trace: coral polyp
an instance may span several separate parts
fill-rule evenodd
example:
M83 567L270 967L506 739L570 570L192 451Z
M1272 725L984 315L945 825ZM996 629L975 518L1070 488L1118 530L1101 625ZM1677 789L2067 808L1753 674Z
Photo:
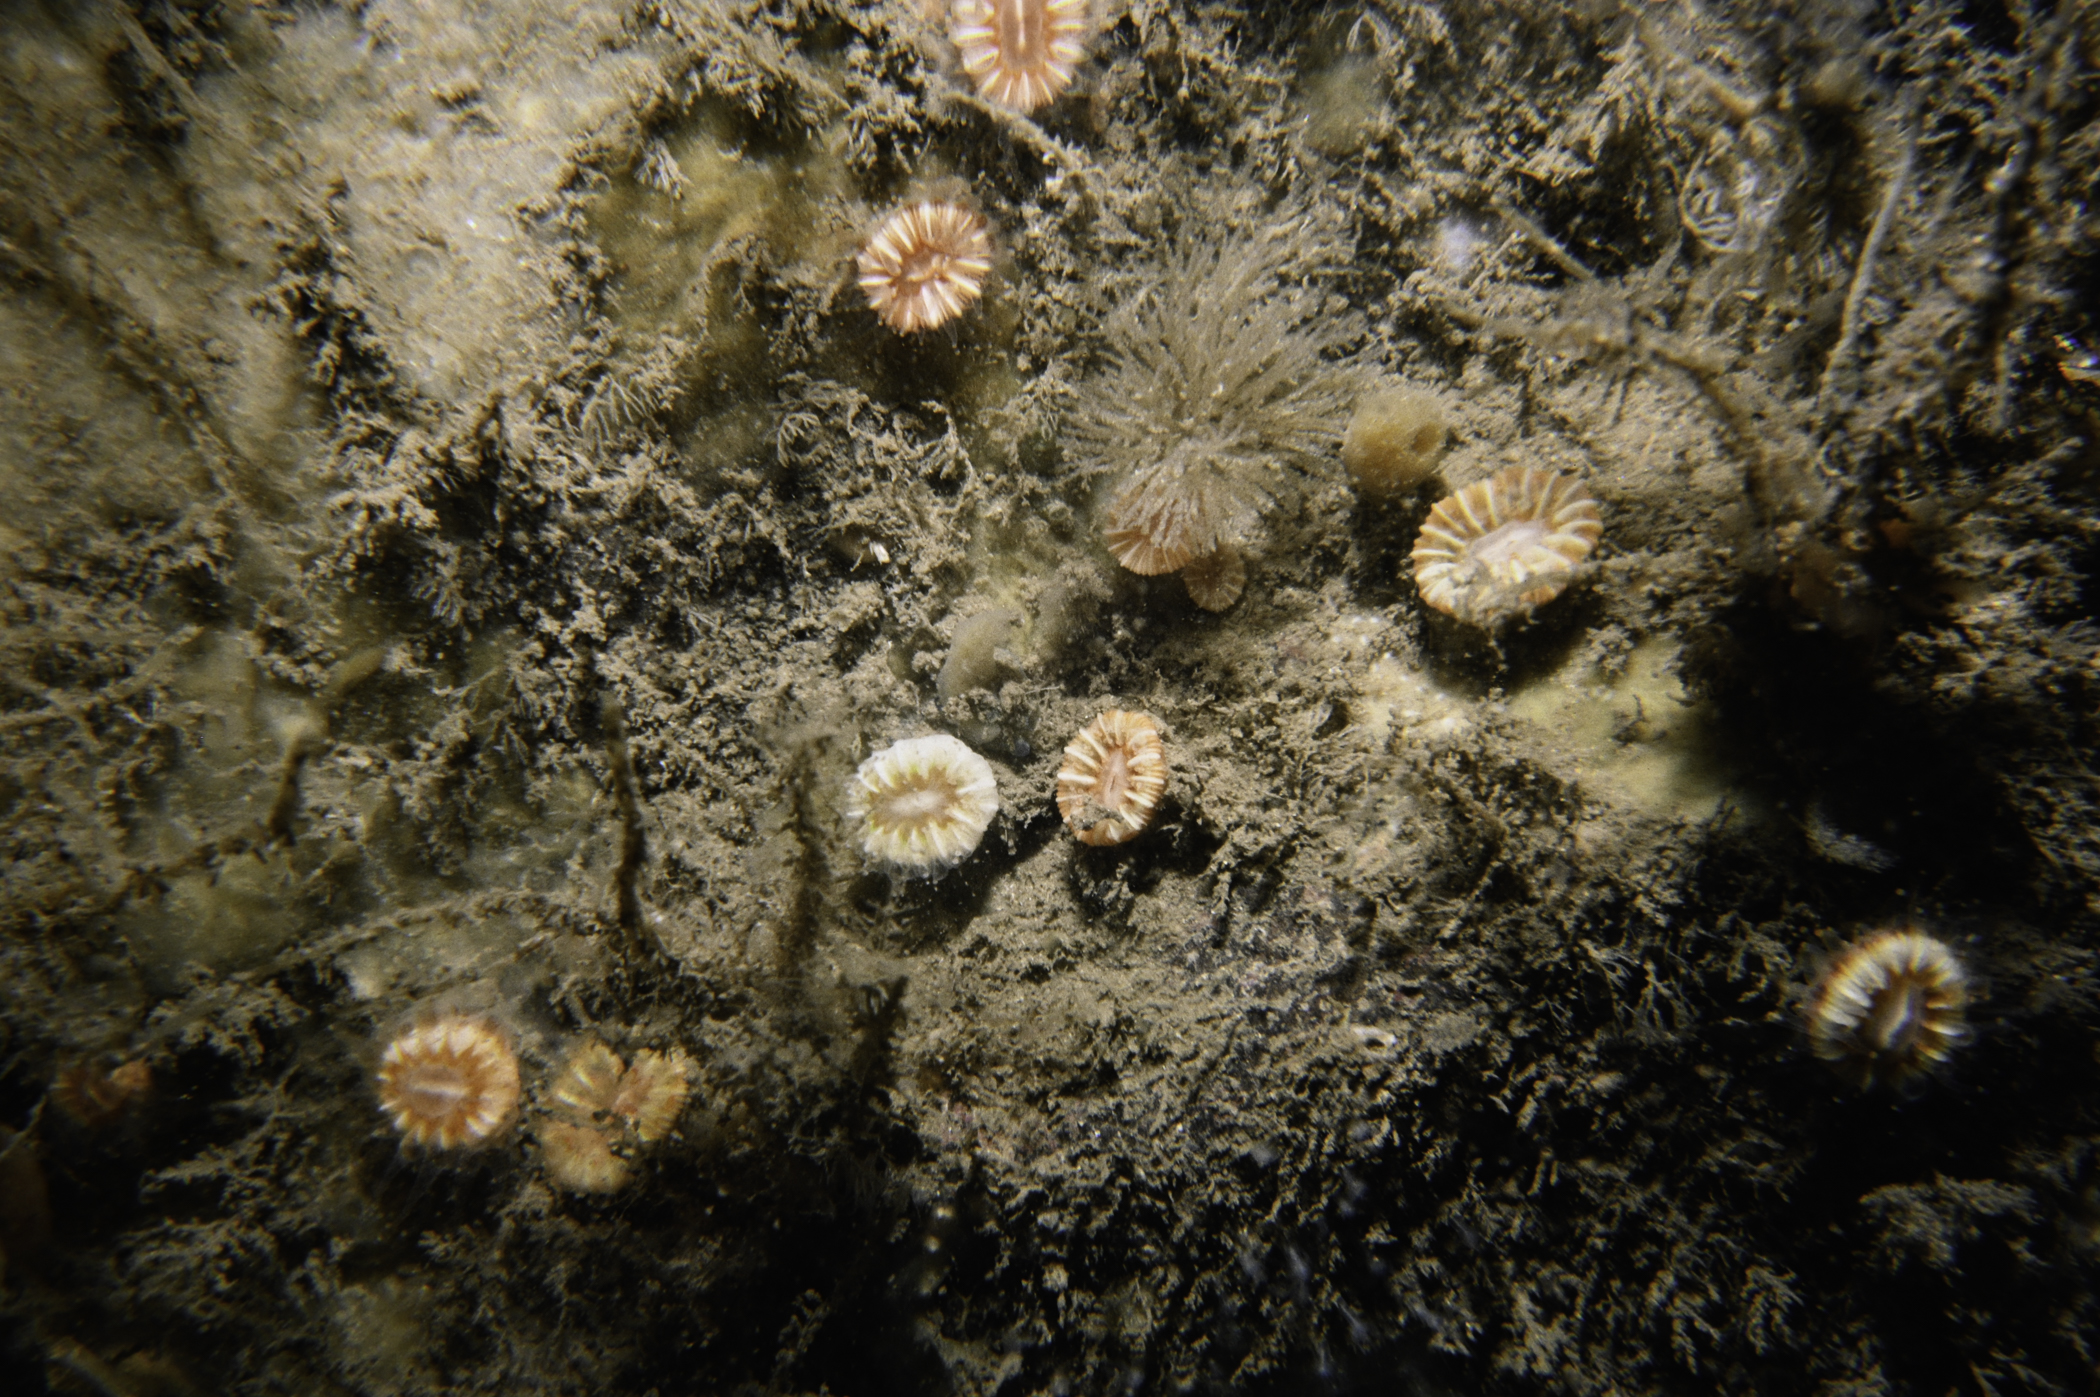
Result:
M1437 503L1424 523L1412 555L1415 579L1425 604L1471 624L1491 630L1556 598L1569 584L1601 535L1602 521L1594 501L1579 479L1526 467L1510 467Z
M564 1188L587 1193L614 1192L625 1185L629 1177L629 1163L613 1150L612 1140L605 1131L566 1120L542 1120L534 1129L549 1175Z
M1168 783L1168 766L1157 720L1147 713L1112 709L1079 733L1064 750L1065 760L1057 776L1056 799L1060 813L1082 843L1110 847L1133 839L1153 822Z
M1805 1013L1812 1049L1858 1086L1902 1086L1941 1063L1966 1036L1965 1015L1970 994L1968 974L1953 950L1942 941L1917 931L1884 931L1848 947L1833 960L1813 990Z
M488 1139L508 1121L520 1097L518 1060L504 1031L485 1018L456 1012L413 1027L395 1037L385 1050L376 1076L380 1106L408 1143L451 1150Z
M580 1044L570 1055L556 1079L552 1095L555 1106L580 1120L588 1121L611 1111L618 1096L625 1067L618 1055L604 1044L594 1039Z
M629 1161L620 1149L625 1136L646 1145L668 1135L690 1094L692 1062L681 1050L642 1052L628 1065L604 1043L591 1039L577 1046L563 1066L550 1096L554 1119L542 1120L535 1130L549 1174L562 1186L581 1192L613 1192L629 1179Z
M860 827L862 848L868 857L907 875L938 874L973 853L1000 807L995 778L987 761L953 736L935 735L900 741L864 760L849 785L846 812Z
M592 1039L573 1052L558 1079L552 1096L556 1107L579 1121L605 1122L630 1128L643 1143L653 1142L668 1133L690 1094L692 1062L682 1051L641 1051L631 1064L624 1064L614 1050Z
M627 1070L612 1108L616 1118L626 1121L641 1142L651 1143L668 1134L684 1107L691 1090L692 1062L682 1051L674 1049L664 1054L649 1049L638 1053Z
M67 1063L57 1073L51 1091L52 1100L70 1118L82 1126L97 1127L115 1121L133 1109L152 1089L152 1072L145 1061L132 1060L109 1066L92 1060Z
M1087 0L953 0L949 32L965 70L983 98L1025 114L1043 107L1069 87L1083 58L1089 23Z
M909 334L935 328L960 316L980 296L991 267L991 241L988 223L974 211L949 202L929 201L910 205L891 214L870 237L858 257L859 283L877 317L898 333Z

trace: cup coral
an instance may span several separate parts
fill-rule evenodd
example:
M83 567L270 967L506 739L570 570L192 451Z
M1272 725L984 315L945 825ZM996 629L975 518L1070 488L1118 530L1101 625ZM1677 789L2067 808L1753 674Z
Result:
M1111 846L1126 842L1145 830L1154 819L1168 782L1168 766L1157 720L1142 711L1110 710L1080 732L1064 750L1065 760L1057 776L1057 805L1062 816L1081 842L1097 846Z
M612 1139L605 1131L566 1120L541 1120L533 1129L550 1177L564 1188L583 1193L615 1192L627 1183L630 1175L628 1161L615 1152Z
M449 1013L403 1031L389 1042L377 1071L379 1104L408 1143L448 1149L475 1144L489 1138L507 1122L519 1102L520 1086L518 1062L507 1035L491 1021L476 1015Z
M83 1126L98 1127L119 1119L135 1106L152 1090L152 1072L147 1063L136 1059L111 1066L90 1060L70 1062L58 1071L51 1090L52 1100L67 1116Z
M628 1160L615 1148L617 1137L628 1132L642 1144L650 1144L670 1132L691 1091L691 1061L679 1050L663 1053L645 1050L627 1065L605 1044L591 1039L578 1046L563 1067L551 1096L556 1118L542 1121L535 1129L550 1175L561 1185L582 1192L609 1192L624 1186L629 1176Z
M1438 502L1425 522L1412 555L1417 586L1425 603L1470 624L1490 629L1523 615L1558 596L1574 578L1576 568L1593 549L1603 529L1596 504L1578 478L1514 466Z
M859 283L873 310L890 328L904 335L935 328L960 316L979 296L991 268L991 239L987 223L979 214L951 202L931 201L908 205L889 216L870 237L858 256Z
M939 874L973 853L1000 807L995 779L988 762L954 737L935 735L897 742L863 761L849 785L846 812L860 826L862 847L868 857L908 875Z
M1969 995L1969 978L1957 955L1945 943L1917 931L1884 931L1848 947L1834 959L1813 990L1805 1013L1813 1051L1858 1085L1902 1086L1944 1060L1966 1035L1965 1013Z
M1255 516L1258 493L1230 474L1221 472L1189 450L1176 449L1159 461L1134 469L1110 503L1103 537L1111 553L1126 570L1148 576L1179 571L1195 560L1231 546L1231 541Z
M645 1050L637 1054L622 1081L621 1088L612 1108L615 1116L628 1122L639 1140L650 1144L668 1133L682 1111L691 1090L692 1063L682 1051L674 1049L666 1053Z
M1044 106L1069 86L1084 55L1089 22L1087 0L954 0L950 13L950 35L965 69L982 97L1025 114Z

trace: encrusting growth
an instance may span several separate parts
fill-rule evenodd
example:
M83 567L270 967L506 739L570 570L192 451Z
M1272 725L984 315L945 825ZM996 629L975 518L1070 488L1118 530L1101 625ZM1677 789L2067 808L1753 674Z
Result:
M1061 815L1081 842L1096 846L1112 846L1128 841L1151 825L1168 784L1168 767L1157 720L1145 713L1112 709L1079 733L1064 750L1065 759L1056 779L1056 800Z
M1811 994L1806 1015L1812 1050L1859 1086L1901 1086L1945 1059L1966 1035L1965 1013L1969 995L1969 977L1952 949L1935 938L1913 931L1884 931L1846 948L1832 963Z
M1379 497L1413 489L1430 475L1443 451L1449 433L1443 410L1435 398L1419 390L1401 386L1391 386L1365 396L1350 419L1342 439L1341 457L1360 493Z

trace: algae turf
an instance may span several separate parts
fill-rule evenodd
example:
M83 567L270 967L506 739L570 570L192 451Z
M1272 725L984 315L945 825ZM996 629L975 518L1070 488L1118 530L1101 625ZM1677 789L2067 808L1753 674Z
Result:
M2098 634L2090 623L2100 504L2089 300L2099 34L2087 10L1977 7L1108 7L1075 91L1028 119L975 99L917 3L14 5L0 15L0 646L1 1260L10 1391L1277 1392L2092 1391L2100 1326ZM1083 450L1088 414L1183 398L1114 327L1147 324L1162 269L1261 242L1264 297L1334 313L1293 339L1294 374L1433 397L1450 437L1421 490L1357 500L1334 443L1249 486L1245 596L1217 616L1108 558L1104 506L1135 461ZM1602 506L1605 540L1574 589L1492 638L1421 607L1406 555L1433 500L1512 463L1582 475ZM1970 1038L1912 1094L1856 1094L1807 1054L1799 1007L1829 951L1894 922L1950 941L1978 979ZM971 860L931 883L867 867L842 819L845 780L868 750L932 730L957 734L993 763L1005 807ZM440 1009L486 1016L520 1056L525 1101L507 1129L473 1151L406 1151L379 1112L370 1076L390 1035ZM901 341L858 298L851 252L894 203L959 189L995 226L1000 251L987 295L955 328ZM1126 705L1159 718L1173 768L1160 822L1118 851L1078 847L1054 813L1055 754L1098 713ZM556 1096L585 1044L692 1060L693 1096L668 1137L647 1140ZM544 1157L558 1131L605 1130L626 1187L579 1193Z

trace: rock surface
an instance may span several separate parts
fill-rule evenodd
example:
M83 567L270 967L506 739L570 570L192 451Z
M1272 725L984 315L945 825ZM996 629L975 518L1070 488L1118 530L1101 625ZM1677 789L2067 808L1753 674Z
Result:
M2100 636L2091 623L2100 493L2088 299L2099 127L2090 11L1610 6L1108 7L1075 91L1028 119L965 95L941 30L915 3L379 0L353 7L183 3L14 7L0 39L0 860L0 1360L12 1392L1525 1393L2092 1391L2100 1313ZM1239 602L1216 616L1108 558L1100 515L1114 482L1073 459L1070 413L1104 369L1103 325L1173 253L1315 235L1296 275L1336 305L1336 371L1433 391L1452 435L1421 491L1358 501L1335 449L1265 477ZM1514 463L1581 476L1601 504L1605 539L1570 592L1492 638L1422 607L1406 559L1434 499ZM1855 1093L1807 1053L1798 1007L1825 954L1866 930L1904 923L1947 940L1985 987L1950 1067L1909 1094ZM974 857L935 882L868 868L841 817L846 778L869 750L946 731L992 760L1005 808ZM489 1016L517 1044L525 1099L516 1126L473 1150L406 1150L379 1111L371 1070L400 1025L451 1007ZM900 340L858 300L851 258L879 212L915 191L965 193L997 230L995 280L955 329ZM1160 823L1118 850L1078 847L1051 798L1060 744L1119 705L1160 719L1173 769ZM691 1065L691 1101L660 1139L556 1110L561 1069L587 1043ZM50 1106L52 1083L125 1066L144 1087L90 1125ZM559 1186L540 1150L551 1123L607 1143L592 1193Z

